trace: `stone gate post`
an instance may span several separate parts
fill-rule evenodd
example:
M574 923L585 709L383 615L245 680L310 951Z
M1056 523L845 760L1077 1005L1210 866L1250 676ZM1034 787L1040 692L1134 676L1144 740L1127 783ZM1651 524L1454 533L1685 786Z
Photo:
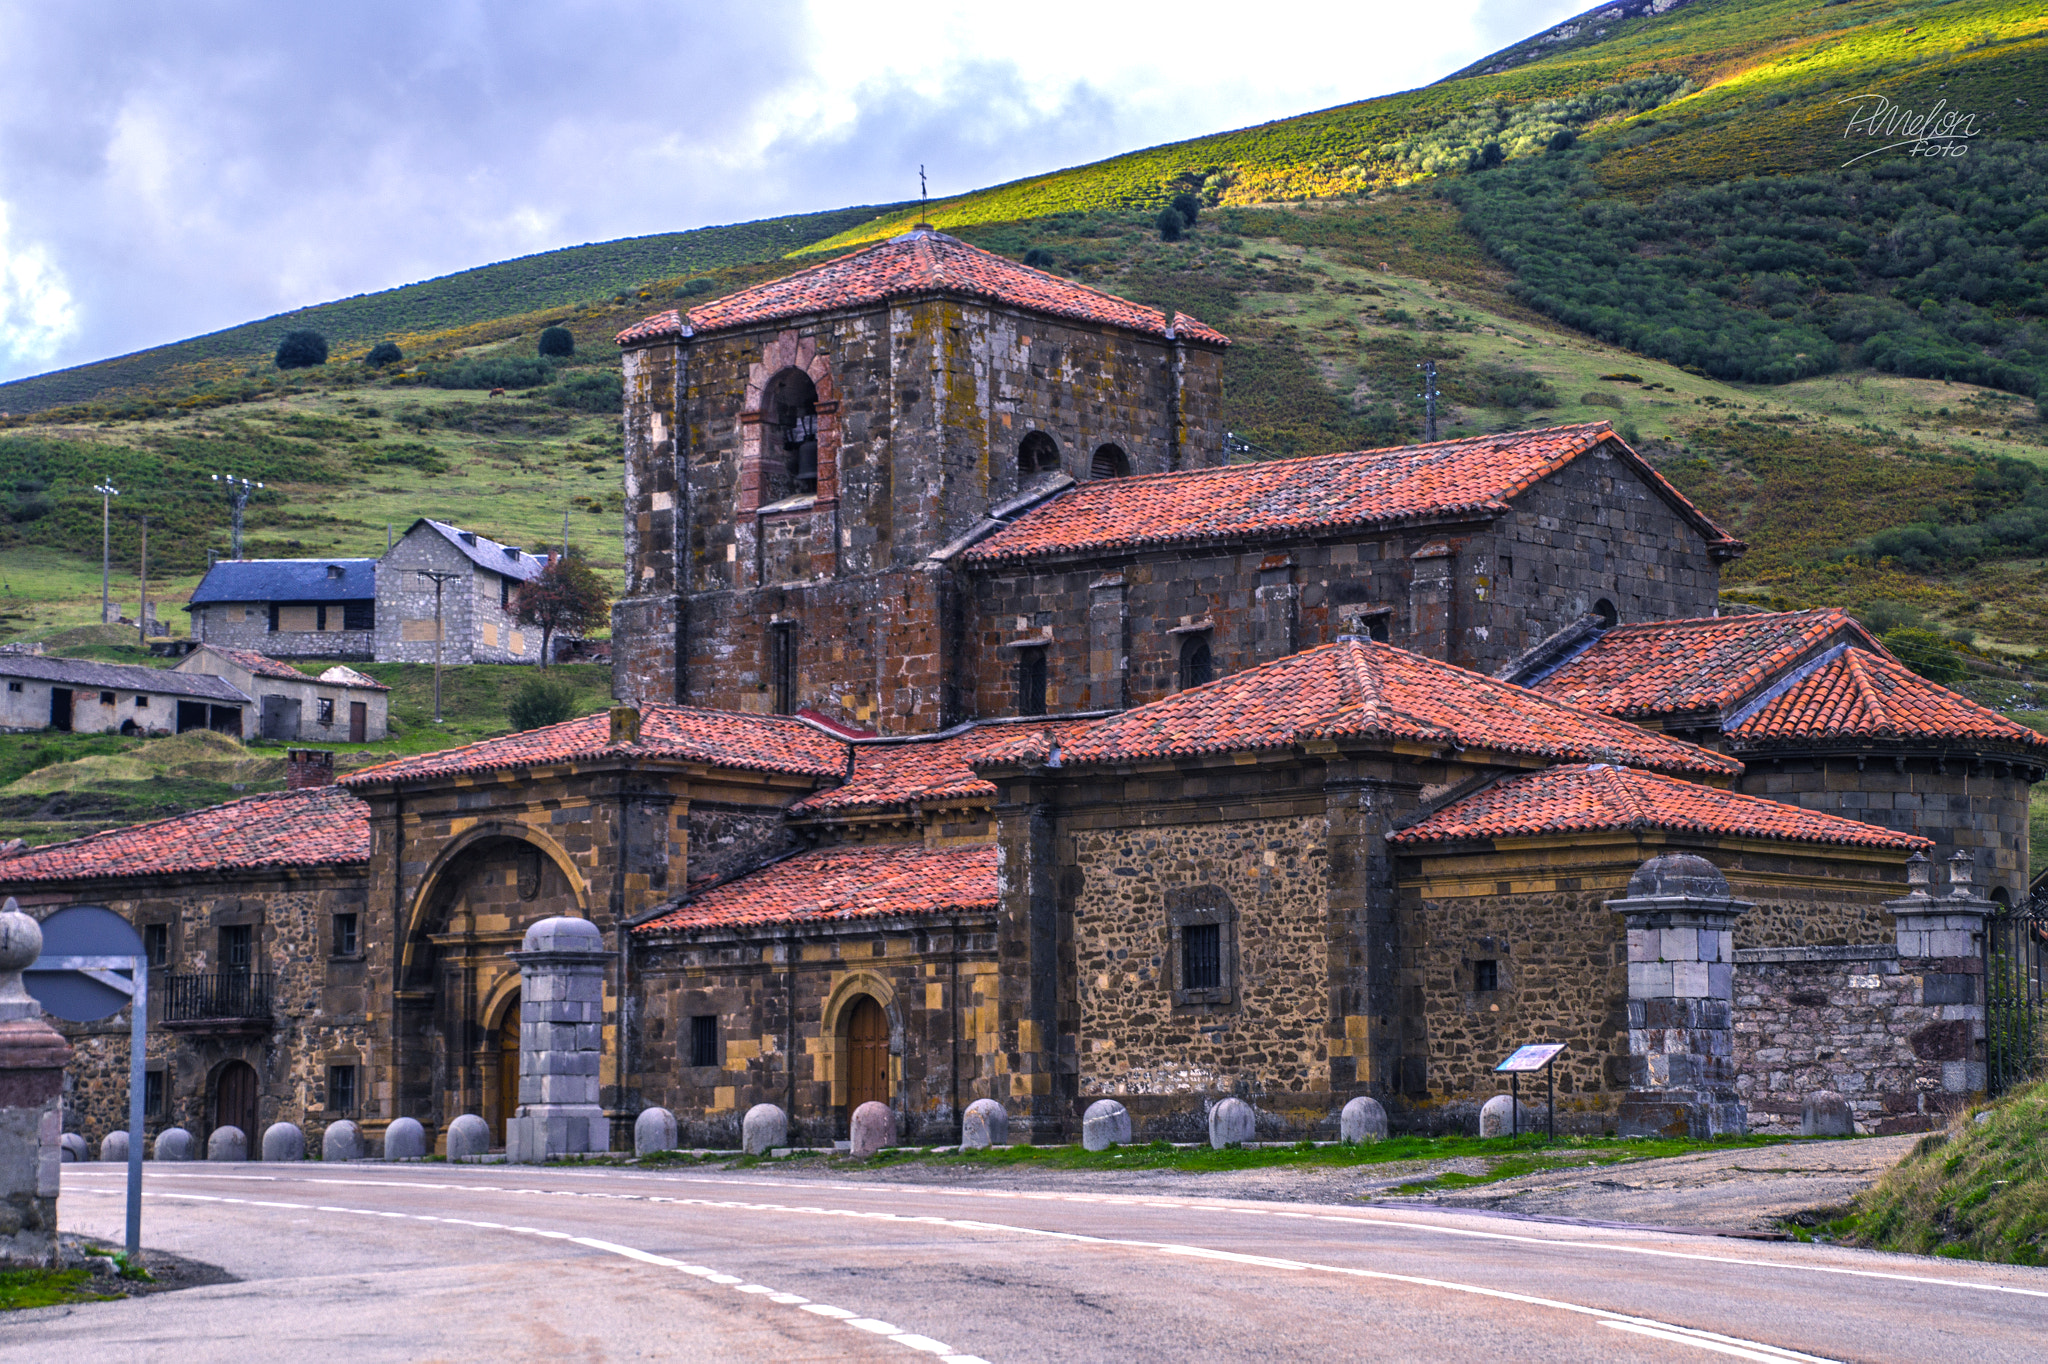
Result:
M1746 1132L1746 1109L1735 1090L1732 1019L1734 973L1733 926L1752 905L1732 898L1726 880L1707 859L1687 854L1664 854L1646 861L1631 878L1626 898L1607 902L1608 909L1623 913L1627 930L1629 986L1630 1091L1621 1105L1618 1128L1620 1136L1706 1137Z
M609 1150L611 1125L598 1101L603 1027L603 975L611 959L598 929L586 920L556 916L532 925L523 938L522 950L509 954L521 970L521 1044L519 1107L507 1126L507 1159L517 1163L538 1163L557 1156Z
M1917 1061L1939 1068L1939 1088L1929 1093L1930 1074L1922 1081L1923 1105L1947 1114L1983 1095L1987 1086L1985 944L1986 922L1999 906L1978 896L1974 884L1974 853L1959 849L1950 859L1950 891L1938 898L1928 891L1930 864L1924 854L1916 852L1908 863L1908 894L1884 905L1894 916L1901 973L1920 977L1922 1005L1940 1009L1940 1019L1915 1030L1907 1040Z
M70 1045L44 1020L41 1005L26 993L20 973L42 954L41 927L9 899L0 913L0 1266L57 1266L57 1213L62 1113L60 1103L64 1069L73 1054Z

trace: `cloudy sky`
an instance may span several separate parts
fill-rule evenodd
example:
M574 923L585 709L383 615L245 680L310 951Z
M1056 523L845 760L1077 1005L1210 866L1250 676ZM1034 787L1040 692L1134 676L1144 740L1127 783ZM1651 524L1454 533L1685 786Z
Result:
M283 311L552 247L912 196L922 161L936 197L1151 145L1420 85L1582 9L1589 0L1483 0L1217 5L1099 0L861 5L758 0L744 6L687 0L407 0L58 3L0 0L0 380L120 354Z

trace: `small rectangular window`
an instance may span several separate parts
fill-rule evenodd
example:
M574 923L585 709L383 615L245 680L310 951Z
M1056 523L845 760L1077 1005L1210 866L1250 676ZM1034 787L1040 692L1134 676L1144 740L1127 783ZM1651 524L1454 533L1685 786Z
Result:
M280 613L280 608L275 602L268 605L268 631L274 633L279 631Z
M1473 970L1474 990L1480 992L1488 992L1497 991L1499 987L1498 964L1497 960L1481 960L1475 962Z
M22 682L8 682L8 691L17 693L23 690Z
M143 932L146 959L151 968L161 968L168 965L170 933L170 925L158 923L144 925Z
M316 606L316 630L324 632L327 628L327 607L324 603Z
M1043 648L1025 648L1017 651L1017 713L1021 716L1041 716L1046 714L1048 681L1047 650Z
M699 1015L691 1017L690 1042L690 1064L694 1067L712 1067L718 1065L718 1017L714 1015Z
M112 691L102 691L100 694L100 704L107 706L111 706L115 705L117 700L116 693Z
M340 913L333 916L332 955L350 957L357 955L359 951L358 930L358 916L354 913Z
M317 715L318 723L325 725L333 725L335 714L335 701L330 698L317 698Z
M1390 630L1391 612L1380 612L1365 618L1366 631L1369 639L1378 642L1388 642L1390 638Z
M1183 958L1183 989L1215 989L1221 987L1221 929L1219 924L1190 924L1182 929Z
M375 604L374 600L344 602L342 609L343 619L342 626L345 631L366 631L375 629Z
M771 624L769 631L769 678L774 714L791 714L797 709L798 691L798 650L797 625L793 621Z
M327 1111L335 1113L348 1114L357 1111L357 1067L350 1065L330 1065L327 1069Z
M220 966L223 971L247 971L252 963L252 928L248 925L231 925L220 928Z
M141 695L137 695L134 703L136 708L148 708L149 704L149 700L147 696Z
M167 1080L166 1072L162 1070L147 1070L144 1079L144 1114L147 1119L162 1120L165 1116Z
M510 612L514 579L501 575L499 579L500 589L500 609Z

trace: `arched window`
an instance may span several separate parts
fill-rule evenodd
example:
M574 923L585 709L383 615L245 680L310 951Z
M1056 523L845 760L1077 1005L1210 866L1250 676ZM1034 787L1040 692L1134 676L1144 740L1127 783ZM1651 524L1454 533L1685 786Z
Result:
M1600 623L1601 629L1612 629L1618 624L1618 611L1612 601L1602 598L1594 604L1593 611Z
M1113 444L1105 444L1095 451L1090 464L1090 478L1095 479L1127 477L1131 471L1130 459L1121 448Z
M1017 649L1017 713L1021 716L1040 716L1046 714L1048 683L1047 649L1043 647Z
M815 495L818 480L817 393L810 377L801 370L789 368L778 373L763 390L760 409L763 431L764 478L772 485L764 489L764 501L773 501L795 495Z
M1213 678L1212 660L1209 636L1206 632L1184 635L1180 651L1180 688L1184 690L1205 684Z
M1018 469L1020 478L1029 478L1041 473L1057 471L1060 466L1059 448L1056 442L1049 434L1034 430L1025 436L1018 449Z

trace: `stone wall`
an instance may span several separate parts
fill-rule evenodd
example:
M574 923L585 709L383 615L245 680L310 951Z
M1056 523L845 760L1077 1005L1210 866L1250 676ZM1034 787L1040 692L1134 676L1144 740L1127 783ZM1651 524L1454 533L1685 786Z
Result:
M194 640L227 648L252 650L272 657L290 659L330 659L340 661L370 661L375 655L375 631L341 629L343 606L340 602L328 603L327 629L312 628L317 619L304 619L312 607L284 608L277 631L269 629L269 603L229 603L209 603L191 610L190 630Z
M1896 946L1885 944L1738 950L1734 1008L1737 1091L1746 1103L1752 1132L1797 1133L1806 1097L1819 1090L1833 1090L1847 1098L1862 1131L1888 1134L1936 1129L1983 1087L1981 1064L1970 1074L1982 1028L1969 1004L1983 968L1978 960L1901 959Z
M433 662L437 597L434 582L419 578L421 568L461 575L441 585L442 663L540 663L541 633L537 627L521 626L504 604L504 584L516 591L520 581L479 567L431 526L418 526L397 542L379 564L375 657L378 661Z

